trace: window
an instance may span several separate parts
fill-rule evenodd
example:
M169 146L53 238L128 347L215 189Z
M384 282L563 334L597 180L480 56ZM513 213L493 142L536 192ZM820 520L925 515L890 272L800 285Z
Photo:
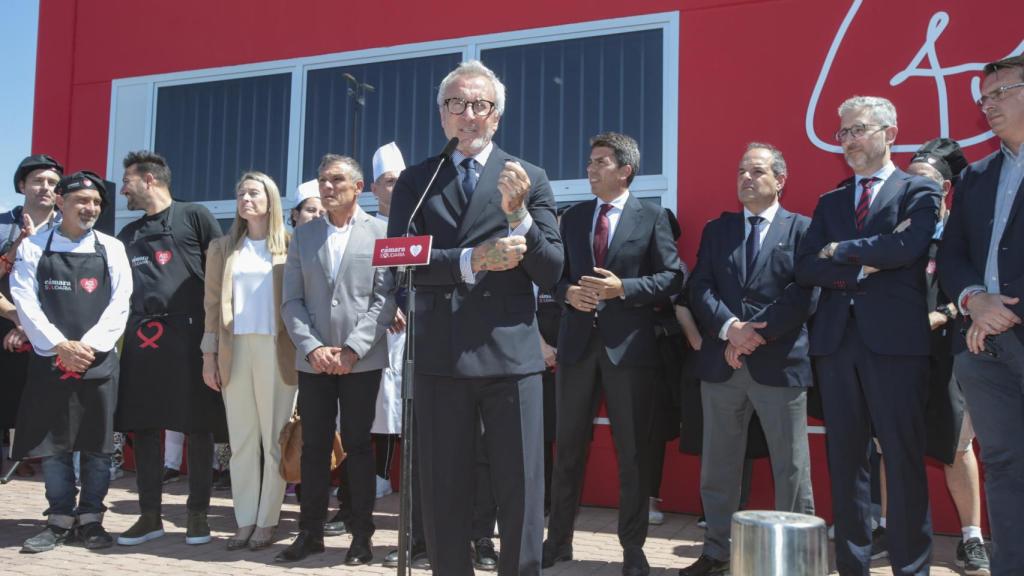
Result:
M289 74L270 75L192 84L165 86L158 89L156 127L153 149L167 159L172 171L172 190L175 198L188 201L205 201L234 199L234 185L245 170L263 171L279 182L286 182L291 80Z
M462 60L461 52L440 55L311 70L307 73L302 166L302 181L316 178L320 158L328 151L353 156L364 169L367 186L372 178L372 157L378 147L393 140L397 143L407 163L411 164L436 153L446 139L439 122L435 98L440 80Z
M481 50L481 59L506 84L508 105L496 138L505 150L543 167L552 181L586 178L585 164L591 137L602 131L613 130L631 135L637 140L641 151L640 175L662 173L662 30L655 29L642 31Z
M642 168L630 188L638 196L675 209L678 136L678 13L671 12L348 52L221 68L115 80L113 87L107 176L116 182L121 176L121 160L130 149L151 148L165 155L172 166L175 197L204 202L218 218L232 219L235 209L231 191L239 175L246 169L262 170L276 179L283 194L294 199L297 184L314 177L321 155L330 152L354 156L363 167L368 189L372 174L372 155L378 146L395 140L410 166L436 153L446 142L438 117L435 94L442 78L463 59L479 58L495 71L506 85L508 104L495 141L506 150L546 169L560 205L592 197L584 172L590 137L604 130L622 131L639 140ZM135 217L118 197L118 227ZM359 198L366 210L375 211L376 199L367 192Z

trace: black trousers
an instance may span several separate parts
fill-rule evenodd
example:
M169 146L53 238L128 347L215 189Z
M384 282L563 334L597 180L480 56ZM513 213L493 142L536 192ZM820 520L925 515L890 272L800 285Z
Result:
M299 372L298 409L302 419L303 447L300 464L303 488L303 494L300 504L300 529L321 536L328 505L330 486L330 462L336 418L340 410L340 432L346 453L345 482L351 505L351 515L346 520L347 527L354 536L371 536L375 530L372 516L375 497L375 467L370 430L372 425L381 374L381 369L341 376Z
M499 378L464 379L416 374L415 411L417 463L419 467L424 531L433 572L447 576L470 576L474 574L469 544L473 536L474 498L478 466L476 445L482 441L488 463L489 475L501 531L502 545L498 573L503 576L539 576L544 525L543 510L543 455L542 385L540 374ZM482 439L479 432L481 421L485 431Z
M133 444L135 457L140 508L142 512L161 512L163 467L161 430L156 429L136 430L133 435ZM187 455L189 494L187 501L187 509L191 511L204 511L209 509L212 480L213 435L208 432L188 433Z
M928 385L928 356L881 355L869 350L851 318L838 350L833 355L817 357L817 382L820 389L827 431L828 456L835 527L836 567L842 576L868 574L870 560L871 538L870 519L871 493L869 456L874 449L872 435L877 436L884 455L889 498L886 537L890 561L895 575L923 575L928 573L932 548L932 533L925 466L926 435L924 417Z
M608 357L601 337L595 330L583 359L575 364L560 364L558 368L556 457L551 492L551 506L548 523L548 541L557 547L572 543L575 518L579 507L588 451L592 436L593 421L599 401L599 390L604 392L612 434L618 460L618 473L620 485L618 535L622 547L643 547L648 529L648 500L651 486L650 473L651 394L657 368L615 366Z

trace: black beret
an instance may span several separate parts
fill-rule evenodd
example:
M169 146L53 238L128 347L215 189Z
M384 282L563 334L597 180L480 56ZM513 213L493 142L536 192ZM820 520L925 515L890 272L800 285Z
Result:
M963 169L967 167L968 163L959 145L956 141L946 138L936 138L924 144L914 155L910 164L920 162L927 163L940 172L944 178L955 182Z
M15 191L22 193L17 184L25 179L32 171L40 169L52 169L62 176L64 171L63 165L51 156L43 154L29 156L23 159L16 170L14 181Z
M107 196L104 182L102 178L93 172L87 171L79 171L62 178L56 186L55 193L62 196L68 193L84 190L95 189L100 193L102 207L107 205Z

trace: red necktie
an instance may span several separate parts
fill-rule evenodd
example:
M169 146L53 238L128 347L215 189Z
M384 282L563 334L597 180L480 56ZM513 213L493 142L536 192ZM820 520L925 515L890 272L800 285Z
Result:
M595 266L603 268L608 249L608 245L610 226L610 222L607 214L613 206L606 203L601 205L600 211L595 224L593 240L593 250L595 261Z
M874 177L862 179L860 183L862 190L855 212L856 228L862 230L868 214L871 199L872 187L879 179Z

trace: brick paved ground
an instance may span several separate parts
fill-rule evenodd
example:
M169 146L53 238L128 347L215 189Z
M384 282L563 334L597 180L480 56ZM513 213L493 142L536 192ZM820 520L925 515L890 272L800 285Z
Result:
M313 556L297 565L282 566L273 562L273 556L288 544L292 532L297 530L298 507L293 498L286 501L279 529L280 540L268 550L227 552L223 544L234 528L230 496L228 492L215 492L209 519L215 536L213 543L201 546L186 546L184 542L186 482L178 482L167 486L164 499L165 537L137 547L116 547L96 552L69 546L38 555L19 554L20 543L43 528L41 512L45 507L43 486L38 473L33 479L17 479L0 488L0 574L46 575L141 574L152 576L165 574L214 576L240 574L262 575L395 574L395 570L382 567L378 562L397 541L397 494L379 500L375 518L378 529L374 539L375 563L365 567L351 568L342 565L343 554L350 540L349 535L327 538L327 553ZM596 575L614 576L621 573L621 553L615 536L616 510L584 507L578 522L574 551L577 561L559 564L544 573L557 576ZM699 555L702 532L693 516L666 514L666 524L652 528L645 549L655 575L675 575L678 568L688 564ZM110 507L104 526L114 535L130 527L138 511L133 474L112 483L106 504ZM953 561L956 540L941 536L937 540L932 574L938 576L957 574ZM890 574L886 564L879 561L871 574Z

